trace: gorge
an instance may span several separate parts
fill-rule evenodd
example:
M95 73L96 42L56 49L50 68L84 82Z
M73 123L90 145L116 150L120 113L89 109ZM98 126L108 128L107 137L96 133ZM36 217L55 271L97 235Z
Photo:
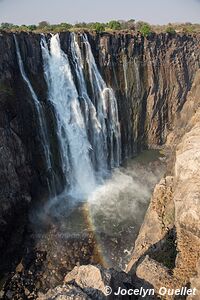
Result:
M177 288L188 285L197 287L199 275L199 221L200 215L198 207L199 191L199 99L200 35L170 34L151 34L147 39L139 34L113 33L64 32L52 36L30 33L9 33L1 32L0 37L0 127L1 151L0 160L0 232L1 274L6 274L2 299L35 299L50 299L58 294L69 295L72 288L67 283L75 280L79 299L104 299L103 284L111 278L112 284L125 283L135 287L152 286L157 290L164 285ZM158 169L153 180L148 179L152 170L147 168L147 174L141 172L137 177L144 177L130 194L132 198L138 189L144 190L141 199L137 194L134 200L136 204L130 212L130 217L138 205L142 211L137 231L137 239L126 270L128 274L118 271L77 265L78 258L71 266L67 266L56 280L49 281L48 288L55 289L44 295L47 291L40 286L32 288L27 296L25 287L23 292L19 292L23 285L16 291L16 283L22 282L29 272L33 272L28 251L33 248L38 248L32 259L36 267L44 261L43 256L48 255L48 247L53 249L50 257L53 261L55 252L54 239L60 244L59 229L64 225L58 222L46 240L42 234L47 231L53 212L53 220L66 219L69 212L81 210L81 218L87 211L86 203L92 204L96 201L103 203L102 199L107 192L106 183L116 179L112 192L125 181L125 190L134 184L135 177L118 168L145 149L162 149L166 157L165 175L159 159L151 164L152 169ZM83 244L77 246L73 238L59 248L58 257L63 252L77 252L80 257L78 247L86 251L82 264L103 264L93 234L84 232ZM88 274L88 278L99 275L101 269L102 282L101 287L90 286L88 282L84 287L80 280L81 272ZM157 182L150 204L144 219L151 191ZM45 219L44 229L39 228L38 222ZM35 227L34 233L29 226L30 218ZM66 285L60 289L56 286L62 284L65 276ZM145 180L150 186L145 195ZM54 275L47 273L46 282ZM104 203L111 201L109 195ZM59 264L57 257L54 264ZM123 194L119 188L119 195ZM44 270L48 268L44 263Z

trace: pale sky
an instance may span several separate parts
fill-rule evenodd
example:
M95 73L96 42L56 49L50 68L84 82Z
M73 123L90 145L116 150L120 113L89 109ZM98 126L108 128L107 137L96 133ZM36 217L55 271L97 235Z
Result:
M51 24L63 22L67 22L72 23L86 21L86 22L95 21L106 22L113 19L119 20L123 20L133 19L146 21L155 24L165 24L171 22L185 22L200 23L200 0L54 0L0 0L0 23L5 22L9 22L17 24L38 24L38 22L45 20L50 22Z

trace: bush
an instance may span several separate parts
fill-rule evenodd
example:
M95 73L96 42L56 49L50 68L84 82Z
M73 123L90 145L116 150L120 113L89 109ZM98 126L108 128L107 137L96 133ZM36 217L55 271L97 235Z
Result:
M61 23L59 26L66 30L71 29L73 26L71 24L67 23Z
M22 31L30 31L28 27L29 26L27 26L23 24L24 25L19 26L17 29L17 30Z
M128 31L133 30L140 33L146 37L153 32L157 33L157 34L165 32L172 34L179 33L191 34L200 32L200 24L184 23L169 23L166 25L151 25L151 27L148 23L141 21L135 22L134 18L127 21L123 20L113 20L107 23L93 22L87 23L83 22L79 22L74 25L69 24L64 22L59 24L51 24L46 21L40 22L38 26L34 25L21 25L19 26L11 23L5 22L0 25L0 30L11 32L20 31L31 31L47 33L49 32L53 33L62 32L70 30L94 30L98 32L103 32L107 29L114 30L123 30Z
M113 30L120 30L121 29L121 25L119 21L111 20L113 21L111 21L107 24L108 28L112 29Z
M15 27L17 26L11 23L1 23L1 29L4 30L10 30L14 28Z
M35 25L29 25L27 26L28 30L33 31L37 29L37 26Z
M135 20L133 19L131 19L127 21L127 29L131 30L135 30Z
M97 32L101 32L105 31L105 24L97 22L95 24L94 22L91 26L91 28L97 31Z
M195 30L195 25L187 25L183 27L182 32L186 34L190 33L188 34L195 33L197 31L198 32L200 28L198 29L197 27Z
M49 26L50 25L49 22L45 21L41 21L40 23L39 21L38 28L41 29L42 29Z
M172 27L170 26L166 28L166 33L172 34L176 34L176 30Z
M79 23L75 23L74 28L88 28L89 27L88 23L84 22L77 22ZM73 27L73 26L72 25L72 27Z
M152 33L152 30L150 25L146 23L142 25L139 31L140 31L142 35L146 37Z

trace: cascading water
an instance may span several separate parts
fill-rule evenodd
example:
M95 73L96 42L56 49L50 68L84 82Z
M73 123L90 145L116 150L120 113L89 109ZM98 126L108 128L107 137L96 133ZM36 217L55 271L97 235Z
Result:
M84 108L84 112L86 127L88 132L88 136L93 149L92 153L92 157L93 165L95 169L98 173L98 179L103 178L106 174L108 170L107 165L107 152L104 151L104 146L106 142L107 137L104 130L103 131L101 120L98 119L97 112L95 106L92 101L88 95L83 71L83 60L81 54L81 52L74 33L71 33L71 46L72 60L78 81L78 90L81 101Z
M49 91L49 100L52 104L55 111L57 123L58 136L60 144L60 150L62 159L63 171L70 186L70 193L76 197L86 197L94 189L96 182L93 168L90 157L91 146L87 137L87 132L78 97L78 93L74 83L68 58L66 54L61 50L59 37L58 33L50 39L50 52L44 37L42 40L41 44L44 62L45 75Z
M124 52L123 59L123 69L124 75L125 89L125 93L127 97L128 91L128 87L127 72L128 66L127 57Z
M118 118L117 102L112 89L107 87L100 74L97 67L86 35L82 36L83 41L86 48L86 57L90 75L90 82L93 92L92 99L89 97L84 76L83 61L80 49L76 39L75 34L71 34L71 42L70 49L72 56L72 62L77 80L77 89L74 82L68 56L62 51L58 33L50 38L50 50L44 37L42 38L41 43L44 65L45 77L47 82L49 94L49 100L54 107L57 123L57 133L60 144L60 151L62 159L63 172L70 186L70 193L75 197L87 197L94 189L97 184L107 173L110 168L119 167L121 155L120 134L120 130Z
M55 180L53 172L51 157L50 145L48 137L47 126L45 119L45 117L41 103L40 103L36 94L26 74L19 47L17 39L15 35L14 34L14 39L16 48L16 52L18 61L19 68L23 79L26 84L28 87L34 102L34 106L36 110L37 115L39 124L39 129L40 139L44 150L45 158L47 166L47 170L50 174L51 171L51 179L47 179L49 187L49 191L51 195L55 195Z
M134 59L134 64L135 72L136 80L137 94L139 95L141 91L141 84L140 75L138 63L136 59Z
M118 112L117 101L115 97L114 93L112 89L107 87L105 82L100 74L95 61L94 57L92 53L91 47L86 34L83 34L83 41L85 45L86 51L86 59L88 64L90 79L90 84L91 82L93 96L92 98L96 108L97 113L97 117L101 126L103 132L104 142L103 144L104 146L103 152L105 159L108 155L109 159L107 161L110 165L107 166L112 168L119 167L121 158L121 144L120 127L118 117Z

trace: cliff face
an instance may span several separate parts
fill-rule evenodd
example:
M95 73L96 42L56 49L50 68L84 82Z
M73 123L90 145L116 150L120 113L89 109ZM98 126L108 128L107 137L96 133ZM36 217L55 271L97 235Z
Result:
M93 46L93 49L102 71L106 79L114 89L118 97L119 105L119 111L122 129L123 149L124 155L129 155L137 151L141 145L156 146L161 145L165 143L167 134L173 129L175 113L180 111L186 99L187 94L191 87L196 72L200 66L199 45L199 37L183 36L174 36L163 34L150 36L147 40L140 36L120 35L90 36L90 41Z
M91 44L93 53L99 68L105 80L114 90L117 97L122 136L122 158L134 155L143 147L159 146L165 143L167 135L175 126L175 116L181 111L193 82L194 76L200 65L199 42L200 36L179 35L173 36L165 34L153 35L147 39L140 36L132 36L128 34L113 34L93 35L88 33L88 38ZM48 193L48 185L47 178L51 178L51 170L48 170L45 163L43 147L38 130L38 121L37 116L30 92L20 73L18 64L13 34L2 33L0 37L0 140L1 144L0 169L0 208L1 234L0 247L6 256L5 247L10 239L11 249L16 245L16 241L20 242L27 216L27 209L32 199L45 198ZM58 190L62 189L63 180L62 176L60 158L57 153L56 148L57 143L54 111L49 107L46 84L44 79L42 57L40 46L40 35L20 33L17 38L26 73L39 100L45 112L55 175ZM60 33L61 46L68 55L72 65L71 56L69 45L70 33ZM79 41L83 57L85 57L84 45L79 36ZM15 227L19 227L19 235L16 235Z
M11 257L16 255L7 252L12 251L16 254L19 249L14 246L19 245L23 237L24 227L27 222L28 215L27 210L32 198L45 198L48 192L48 184L46 179L49 175L45 161L43 147L38 129L38 119L37 114L30 91L22 78L18 64L14 39L12 34L0 34L0 142L1 146L0 165L0 217L1 225L0 246L2 257ZM48 112L46 89L46 85L43 74L42 58L40 48L40 37L36 35L27 35L21 34L17 36L26 72L36 93L46 112L51 140L55 140L54 120L51 112ZM2 259L2 267L7 260ZM8 248L11 244L11 249ZM55 154L55 161L57 159Z
M200 190L199 181L199 166L200 162L199 155L199 140L200 118L199 102L200 100L200 73L199 70L196 74L194 82L190 92L179 116L175 117L175 130L168 135L166 146L171 150L174 155L170 156L169 165L174 167L170 170L173 176L168 176L162 179L155 189L144 222L137 239L131 261L128 266L127 270L153 285L157 291L163 286L171 288L180 288L189 284L198 291L195 295L188 297L188 299L199 299L199 256L200 247L199 224L199 194ZM155 265L161 270L159 278L156 279L152 274Z

